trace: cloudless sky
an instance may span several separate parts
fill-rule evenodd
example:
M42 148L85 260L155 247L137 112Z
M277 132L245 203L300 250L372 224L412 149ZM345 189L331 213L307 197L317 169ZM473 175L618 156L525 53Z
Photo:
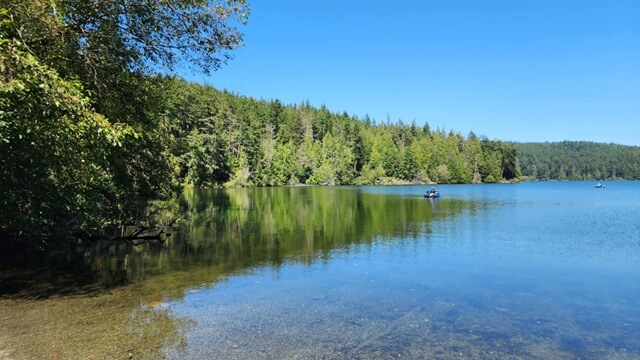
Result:
M211 75L183 74L187 79L259 99L278 99L286 104L298 104L308 99L315 107L325 104L331 111L348 113L362 118L367 114L379 123L388 120L431 124L431 128L449 129L466 135L470 132L506 141L546 141L583 140L640 146L640 1L636 0L397 0L248 0L252 8L248 25L240 27L245 35L243 48L234 52L236 58Z

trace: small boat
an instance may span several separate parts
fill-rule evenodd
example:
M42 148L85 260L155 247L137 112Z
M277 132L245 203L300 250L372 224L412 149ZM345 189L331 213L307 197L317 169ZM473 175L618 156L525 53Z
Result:
M441 196L439 192L439 191L434 188L432 188L424 194L424 197L427 198L438 198Z
M605 185L603 184L599 183L594 186L597 188L605 188Z

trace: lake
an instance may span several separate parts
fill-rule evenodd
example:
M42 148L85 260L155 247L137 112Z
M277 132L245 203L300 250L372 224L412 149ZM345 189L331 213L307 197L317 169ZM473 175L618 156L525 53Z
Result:
M90 249L75 245L63 250L45 249L24 254L0 257L0 358L15 359L44 358L297 359L448 358L485 359L640 359L640 182L634 181L607 182L604 189L595 189L595 182L543 182L485 185L440 185L441 199L423 199L427 186L297 187L186 191L172 206L182 217L165 245L98 244Z

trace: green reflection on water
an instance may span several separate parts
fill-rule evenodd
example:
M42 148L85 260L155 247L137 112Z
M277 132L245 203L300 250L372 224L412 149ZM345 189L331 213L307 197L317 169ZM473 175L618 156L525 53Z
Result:
M190 263L224 263L247 267L266 264L277 266L286 261L310 263L336 249L346 249L352 245L369 244L376 240L390 237L415 238L430 232L430 223L434 220L454 216L474 203L452 200L429 201L419 197L403 197L364 193L350 189L340 189L309 187L297 188L274 188L236 189L224 191L193 191L185 193L182 206L185 219L182 230L174 239L175 249L182 253L176 256L189 257Z

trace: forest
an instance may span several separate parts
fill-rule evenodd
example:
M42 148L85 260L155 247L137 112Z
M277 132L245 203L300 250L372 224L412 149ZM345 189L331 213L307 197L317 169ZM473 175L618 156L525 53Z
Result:
M275 99L257 99L182 80L176 73L185 66L205 74L216 70L232 59L232 51L242 46L243 36L238 28L247 22L250 9L245 0L212 1L156 0L141 2L74 0L43 0L21 1L0 0L0 191L0 238L74 233L83 238L122 226L140 224L149 214L149 201L172 198L185 187L250 187L254 186L434 183L491 183L518 180L521 174L537 179L618 178L638 178L638 149L582 143L563 147L509 143L470 133L465 136L452 130L432 129L425 123L370 119L311 105L309 101L286 105ZM583 156L582 148L597 149L598 160Z
M393 122L389 120L378 124L367 116L361 119L346 113L332 112L324 106L316 109L307 101L292 105L284 105L278 100L258 100L175 78L163 78L166 85L164 117L171 134L170 152L177 167L178 183L202 187L222 186L229 187L294 185L304 184L320 185L418 183L490 183L514 179L519 176L514 145L471 133L465 137L453 131L430 129L429 125L406 124L400 120Z

